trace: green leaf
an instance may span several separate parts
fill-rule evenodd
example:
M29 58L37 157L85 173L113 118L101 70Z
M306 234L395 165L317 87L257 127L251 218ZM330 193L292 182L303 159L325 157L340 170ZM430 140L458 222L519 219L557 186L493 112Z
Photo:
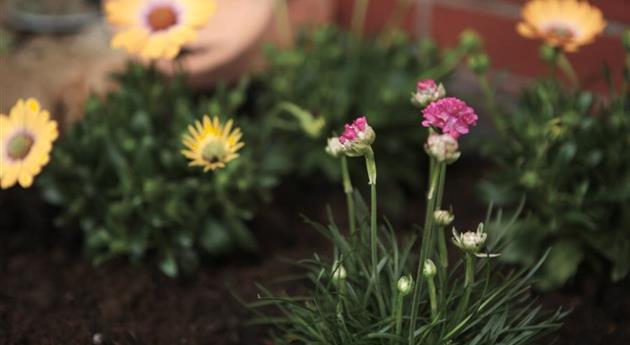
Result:
M578 268L584 257L583 249L578 242L570 240L562 240L555 243L551 250L548 258L544 265L541 279L538 284L541 288L546 290L564 285L568 279L572 277L576 273Z
M166 275L172 278L176 277L178 274L178 268L177 263L173 255L171 254L167 254L162 260L159 265L160 270Z

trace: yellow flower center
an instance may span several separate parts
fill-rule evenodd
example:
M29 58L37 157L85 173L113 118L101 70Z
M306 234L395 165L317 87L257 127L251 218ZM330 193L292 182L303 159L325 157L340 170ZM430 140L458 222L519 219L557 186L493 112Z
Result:
M8 142L7 149L7 153L10 158L14 160L21 160L27 157L31 150L34 144L34 139L29 134L25 133L21 133L16 135Z
M565 42L570 40L574 38L575 36L575 31L570 28L566 26L562 25L553 25L547 29L547 35L548 35L552 38L560 42Z
M177 24L178 18L177 12L173 8L169 6L161 5L163 6L157 6L149 12L147 17L147 21L152 31L160 31L165 30Z
M210 139L204 147L202 152L202 156L207 162L212 163L217 163L224 160L228 153L228 149L226 144L223 140L217 139Z

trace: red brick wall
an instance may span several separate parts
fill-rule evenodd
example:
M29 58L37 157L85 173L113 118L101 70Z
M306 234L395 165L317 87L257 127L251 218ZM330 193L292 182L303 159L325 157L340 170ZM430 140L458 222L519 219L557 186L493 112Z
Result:
M478 31L483 37L494 67L507 70L526 76L534 76L545 72L546 68L538 58L539 42L523 38L514 30L520 16L520 7L528 0L417 0L414 8L406 13L404 27L413 36L427 35L435 39L442 45L454 45L461 30L469 28ZM600 76L602 62L606 61L616 70L622 69L624 52L619 38L622 31L630 26L630 0L590 0L602 10L609 23L606 33L594 43L584 47L577 53L569 55L582 81L588 85L601 84ZM365 32L371 35L381 29L395 6L396 0L371 0ZM352 14L354 0L339 0L338 19L341 24L348 25Z

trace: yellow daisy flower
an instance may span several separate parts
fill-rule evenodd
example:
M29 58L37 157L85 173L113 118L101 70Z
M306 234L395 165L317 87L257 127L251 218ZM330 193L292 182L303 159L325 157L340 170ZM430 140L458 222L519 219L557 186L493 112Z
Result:
M602 12L597 8L584 1L572 0L532 0L526 4L522 10L523 21L516 26L518 31L523 37L541 39L551 46L560 48L568 52L575 52L582 46L593 42L596 36L602 33L606 25Z
M183 143L188 150L182 150L182 154L191 161L188 166L200 166L204 168L204 172L225 167L225 164L235 159L239 156L237 152L245 145L240 141L242 134L239 128L232 129L233 123L231 119L223 126L217 116L211 120L207 115L203 117L203 121L196 121L194 125L189 125L188 129L188 133L183 136Z
M105 3L105 11L108 22L118 30L111 42L112 48L123 48L132 53L147 59L174 59L179 53L182 46L195 40L197 35L197 30L206 25L216 10L216 0L110 0Z
M31 186L34 178L49 161L53 142L58 136L57 123L51 119L48 111L42 110L37 100L33 99L19 100L11 110L9 115L0 114L0 185L1 189L7 189L18 183L26 189Z

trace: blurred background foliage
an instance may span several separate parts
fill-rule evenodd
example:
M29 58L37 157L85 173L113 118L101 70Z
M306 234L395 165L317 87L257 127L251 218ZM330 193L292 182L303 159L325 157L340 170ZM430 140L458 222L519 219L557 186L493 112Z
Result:
M87 104L85 119L77 123L60 141L54 151L54 156L40 181L46 200L63 207L62 225L77 223L84 232L86 253L97 263L121 255L128 256L133 262L142 259L150 253L155 253L161 270L169 276L176 276L181 270L190 271L196 267L201 254L216 256L238 248L255 251L256 243L247 227L247 221L253 218L257 205L270 199L270 190L279 183L279 174L289 167L278 144L269 141L267 131L259 127L265 122L238 117L235 124L243 130L246 145L239 158L220 170L204 174L201 168L188 168L188 161L180 152L183 148L181 140L187 126L205 114L220 115L224 121L233 116L246 99L247 79L233 88L220 87L209 97L196 96L179 80L169 82L154 70L131 64L125 73L117 76L120 88L103 99L92 97Z
M162 271L170 276L194 270L201 258L226 254L235 249L255 250L256 244L247 223L255 216L258 206L270 199L270 192L287 175L334 181L338 179L337 169L324 152L326 138L357 114L368 114L371 123L380 136L397 139L377 141L376 150L382 171L392 183L385 187L390 193L387 208L402 213L403 186L425 180L418 176L422 138L418 138L416 130L420 117L408 101L418 78L443 78L453 70L466 50L463 45L452 50L441 51L430 41L413 42L401 34L387 35L374 40L362 39L334 26L303 34L294 49L268 48L269 69L251 82L246 77L236 85L220 85L210 94L202 95L194 93L179 79L172 81L166 79L153 69L132 64L116 78L120 87L103 98L92 97L87 103L85 118L77 123L60 140L54 151L54 156L39 182L48 201L64 208L58 224L79 226L84 232L86 253L96 264L121 255L137 262L147 257L157 260ZM244 133L245 146L239 159L228 164L226 168L205 174L199 169L189 168L181 152L181 137L188 125L204 115L219 115L225 120L231 116Z
M360 115L366 115L381 141L377 138L374 147L381 175L389 177L384 182L389 193L387 214L401 213L405 190L424 182L419 173L423 164L424 155L419 154L424 138L418 137L417 127L421 117L420 112L411 105L409 100L418 80L427 78L443 80L448 77L466 54L477 42L478 38L468 36L454 49L441 49L431 40L412 40L403 33L395 31L384 34L373 39L361 38L352 33L334 26L329 26L318 30L302 33L293 48L285 49L269 46L267 50L268 70L255 79L261 91L255 97L256 110L263 116L287 112L282 105L288 102L297 105L312 117L325 119L319 131L312 135L316 140L302 140L304 134L296 131L278 131L275 139L301 143L287 147L297 159L293 171L304 176L321 173L329 180L339 180L339 169L333 160L329 159L323 149L325 138L343 129L343 124ZM299 126L294 123L287 128ZM401 166L400 161L407 162Z
M524 90L518 102L509 112L499 109L494 118L499 134L496 140L486 140L486 155L497 165L489 179L479 187L485 200L494 202L500 206L515 203L524 198L526 215L511 231L511 244L504 253L503 258L508 261L531 264L549 247L551 252L540 274L540 287L547 289L563 286L581 270L617 281L627 276L630 268L630 162L626 151L630 144L629 62L618 86L613 83L610 70L604 65L604 77L608 82L609 92L601 96L583 89L570 87L556 78L545 78L534 81Z

